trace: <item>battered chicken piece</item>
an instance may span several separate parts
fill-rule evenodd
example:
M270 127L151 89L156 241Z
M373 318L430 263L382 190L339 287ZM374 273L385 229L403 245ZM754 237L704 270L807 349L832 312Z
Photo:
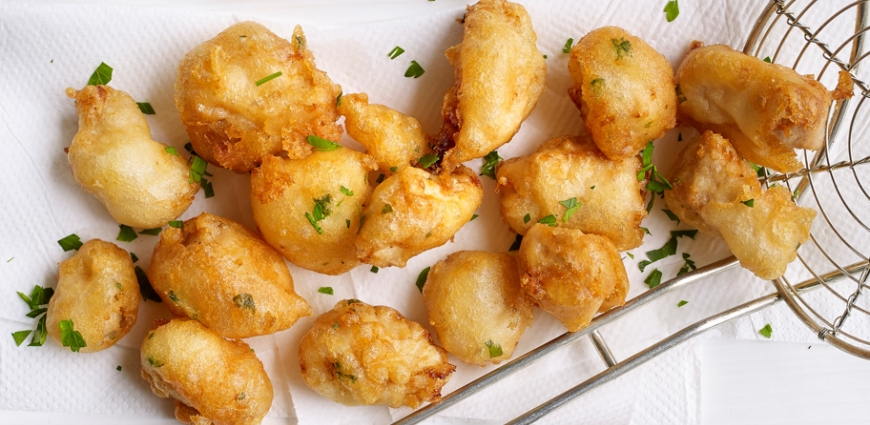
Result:
M572 228L608 237L621 252L642 245L643 233L640 227L641 222L647 215L643 198L645 190L637 175L641 168L641 162L636 156L615 161L608 159L587 136L555 138L542 144L535 153L505 161L497 169L497 189L501 194L501 213L503 219L516 233L523 234L538 221L550 217L560 227ZM578 206L565 220L571 199L575 199Z
M423 403L438 400L441 390L456 367L447 362L447 353L433 343L429 334L422 326L401 316L396 310L385 306L371 306L355 299L339 301L333 309L321 315L302 339L299 349L301 376L308 386L324 397L346 405L388 405L395 408L405 405L415 408Z
M816 214L813 210L795 205L787 188L779 186L763 191L752 168L738 157L737 153L727 140L711 131L707 131L690 142L681 152L670 180L674 186L673 190L665 191L665 200L669 208L683 221L707 233L721 236L742 265L763 279L774 279L783 275L789 263L796 258L796 252L800 245L808 240L811 223Z
M623 305L628 289L628 277L618 251L609 239L600 235L584 234L581 230L534 224L524 237L518 255L522 275L521 282L523 290L543 309L554 316L567 327L569 332L576 332L589 324L596 312L603 312L610 308Z
M428 143L428 138L424 132L418 120L382 105L368 103L368 96L362 93L344 95L338 107L338 111L345 117L345 125L348 135L361 144L366 149L367 153L375 158L378 162L378 167L383 173L394 168L399 170L409 166L423 156L431 152Z
M130 254L112 243L94 239L83 244L74 256L59 264L58 283L47 309L46 326L48 333L58 345L62 345L62 333L59 323L64 320L73 321L73 330L79 332L86 343L85 347L80 348L80 352L85 353L100 351L112 346L128 333L136 321L140 297L139 287Z
M791 69L743 54L723 45L706 46L696 41L678 69L675 78L680 97L679 112L698 124L700 130L712 130L724 135L730 140L741 157L760 165L782 172L798 171L803 167L793 149L817 150L823 147L829 106L833 100L851 96L851 79L841 79L836 92L830 92L811 76L802 76Z
M433 149L442 158L445 169L449 170L467 160L482 157L510 140L533 109L545 86L546 65L542 54L536 47L537 37L533 29L529 15L521 5L503 0L482 0L469 8L463 20L464 32L463 42L446 50L446 56L454 68L455 85L445 94L442 110L444 124Z
M290 42L277 36L261 25L253 22L244 22L234 25L193 49L180 62L175 87L176 95L175 102L195 151L210 163L241 173L249 171L258 166L266 156L278 155L296 158L307 156L312 150L305 140L307 136L314 135L331 140L338 140L342 134L341 127L334 122L339 118L335 103L342 90L316 67L301 27L297 26Z
M272 384L261 363L251 348L242 340L225 340L195 320L175 319L171 321L155 321L142 344L140 357L142 378L148 381L154 394L162 398L172 398L176 400L175 414L177 419L185 424L208 425L259 425L271 406L273 395Z
M163 226L184 213L193 201L200 184L190 180L187 160L174 151L167 152L167 145L152 140L148 123L133 98L126 93L108 86L97 86L89 85L78 91L68 87L65 94L74 99L79 118L79 128L68 151L68 158L73 176L84 190L94 195L107 209L110 215L119 223L138 228L154 228Z
M518 263L513 255L505 253L493 253L474 251L460 251L452 254L432 266L422 291L423 301L427 310L430 323L435 329L439 340L446 350L467 364L485 366L487 362L497 364L511 357L519 339L532 322L531 304L521 289Z
M376 168L376 162L371 156L345 148L340 148L332 151L316 152L305 158L296 160L268 157L260 168L254 170L251 179L251 201L254 219L267 242L295 265L321 273L336 275L346 272L359 264L353 245L360 231L362 211L367 204L372 190L367 181L368 172Z
M649 141L659 138L676 125L677 98L673 81L673 71L667 59L642 40L617 27L603 27L588 33L572 48L568 67L574 84L568 91L569 95L580 110L586 129L599 149L610 159L617 160L637 155Z
M205 213L186 221L181 229L170 227L163 231L153 253L152 261L147 273L154 290L160 295L170 312L177 316L195 319L219 335L231 338L243 338L274 333L289 328L301 317L310 315L312 310L305 300L295 293L291 275L281 256L255 233L235 221Z
M481 182L475 173L466 167L460 166L452 172L444 171L437 175L418 168L408 167L383 181L373 192L368 206L363 213L363 222L356 244L357 257L363 262L379 267L399 266L404 267L408 259L422 252L442 245L452 238L457 231L470 220L482 200L483 194Z

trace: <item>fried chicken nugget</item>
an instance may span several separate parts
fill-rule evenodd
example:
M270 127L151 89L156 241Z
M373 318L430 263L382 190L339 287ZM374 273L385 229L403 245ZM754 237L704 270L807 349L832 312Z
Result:
M439 340L447 351L466 363L484 366L489 362L496 364L511 357L520 338L532 322L532 306L521 290L519 268L516 258L512 254L471 251L460 251L452 254L432 266L422 291L422 296L431 324L435 329Z
M357 257L363 262L379 267L404 267L408 259L422 252L442 245L452 238L461 227L469 221L482 201L483 194L482 185L476 174L468 168L461 165L453 171L434 174L419 168L407 167L383 181L373 192L368 206L363 213L363 223L356 242Z
M629 285L626 271L616 247L608 238L599 235L585 234L581 230L534 224L524 237L519 250L518 259L522 274L521 281L523 290L543 309L554 316L567 327L569 332L575 332L587 326L595 314L624 304Z
M126 93L108 86L97 86L89 85L78 91L68 87L66 91L67 96L74 99L79 118L79 128L68 151L68 158L73 176L83 189L97 197L116 221L132 227L145 228L162 227L185 212L193 201L201 184L189 181L189 168L185 158L176 153L166 152L167 145L152 140L148 123L133 98Z
M291 275L281 256L255 233L242 225L231 220L202 212L198 217L186 221L181 229L170 227L163 231L155 248L147 275L153 287L174 315L197 320L219 335L230 338L241 338L269 334L289 328L301 317L310 315L312 311L307 302L295 293Z
M318 317L313 326L304 336L299 347L299 355L302 378L309 387L324 397L346 405L388 405L395 408L405 405L415 408L421 404L439 399L441 390L456 367L447 362L447 352L432 343L430 334L420 325L403 317L399 312L387 306L372 306L355 299L339 301L334 308Z
M155 321L142 344L140 358L142 378L148 381L154 394L162 398L172 398L176 400L175 414L177 419L185 424L208 425L256 425L260 423L270 408L273 400L272 384L261 363L251 348L244 341L224 339L195 320L175 319L169 321Z
M79 352L87 353L100 351L112 346L128 333L136 321L140 297L139 287L130 254L112 243L94 239L83 244L74 256L59 264L58 283L47 309L46 322L47 332L58 345L62 345L62 333L59 323L65 320L72 321L74 331L79 331L86 345Z
M782 172L798 171L803 167L793 149L817 150L823 147L829 106L834 98L840 99L851 95L851 78L841 79L837 90L830 92L811 76L803 76L789 68L746 55L723 45L705 46L696 40L677 70L675 80L682 95L679 106L679 112L698 124L700 130L712 130L728 137L741 157L760 165Z
M558 226L578 229L584 232L607 236L621 252L642 245L643 233L640 227L641 222L647 215L643 198L645 190L637 178L642 163L636 156L615 161L607 158L587 136L558 138L547 141L532 154L503 161L497 170L497 189L501 194L501 212L503 220L517 233L524 234L538 221L550 217ZM572 214L565 215L573 198L577 205Z
M321 273L334 275L344 273L359 264L353 245L360 231L362 210L367 203L372 190L367 181L368 172L377 168L375 160L369 156L344 147L333 151L316 152L305 158L296 160L268 157L260 168L253 170L251 181L251 201L254 218L265 240L291 262L301 267Z
M676 125L677 98L673 81L673 71L667 59L642 40L617 27L603 27L588 33L572 48L568 66L574 84L568 91L569 95L579 109L587 131L600 150L609 158L615 160L637 155L649 141L659 138Z
M445 94L442 110L444 124L435 149L448 169L467 160L482 157L510 140L533 109L545 87L546 64L542 54L536 47L537 38L528 13L521 5L503 0L482 0L469 8L463 20L464 34L462 42L446 50L446 56L454 68L455 85Z
M338 111L345 117L345 125L348 135L361 144L369 155L373 156L378 162L378 167L383 173L394 168L399 170L409 166L414 162L431 151L428 145L428 137L423 131L418 120L382 105L368 103L368 97L365 93L344 95L338 107Z
M266 156L277 155L298 158L308 155L312 150L305 140L307 136L314 135L331 140L338 140L342 134L341 127L334 122L339 118L335 105L341 89L316 67L301 27L296 26L291 43L254 22L243 22L234 25L193 49L180 61L175 88L175 102L195 151L208 162L240 173L247 172L258 166Z
M705 232L721 236L742 265L763 279L774 279L783 275L789 263L796 258L796 252L800 245L808 240L811 223L816 214L813 210L795 205L787 188L779 186L763 191L754 171L746 162L740 159L728 140L708 130L690 142L681 152L670 180L674 186L673 190L665 191L665 200L668 206L681 220L696 227Z

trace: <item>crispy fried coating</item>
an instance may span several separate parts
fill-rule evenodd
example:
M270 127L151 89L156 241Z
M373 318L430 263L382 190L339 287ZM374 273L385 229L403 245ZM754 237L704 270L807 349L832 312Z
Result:
M519 268L516 258L512 254L472 251L461 251L452 254L432 266L422 291L423 301L428 313L430 324L435 328L439 341L447 351L466 363L484 366L489 362L496 364L511 357L519 339L532 322L532 305L521 290Z
M100 351L112 346L126 334L136 322L140 296L139 287L130 254L112 243L94 239L83 244L74 256L59 264L58 283L55 292L48 305L46 320L47 332L58 345L62 345L62 333L58 323L63 320L71 320L75 330L81 334L87 345L79 350L83 353Z
M423 131L418 120L382 105L368 103L368 97L365 93L344 95L337 110L345 117L345 125L348 135L361 144L369 155L373 156L378 162L379 169L384 172L394 167L398 170L409 166L414 162L431 151L428 145L428 137Z
M481 182L475 173L466 167L460 166L451 172L443 172L436 175L422 169L409 167L402 170L383 181L373 192L368 207L363 211L364 221L356 242L357 256L362 262L380 267L404 267L408 259L422 252L442 245L452 238L457 231L470 220L482 200L483 194Z
M176 316L194 318L219 335L230 338L241 338L269 334L289 328L301 317L310 315L312 310L305 300L295 293L291 275L281 256L255 233L242 225L231 220L202 212L198 217L186 221L181 229L170 227L163 231L155 248L147 274L154 289L160 296L169 310Z
M522 288L540 307L555 317L567 327L569 332L576 332L589 324L596 312L624 304L628 286L627 274L619 254L614 245L608 238L574 229L535 224L524 236L518 255L519 264L522 274L521 280Z
M249 171L258 166L266 156L277 155L298 158L308 155L312 150L305 140L307 136L314 135L331 140L338 140L342 134L341 127L334 122L339 118L335 105L341 89L316 67L301 27L296 26L291 42L279 37L261 25L253 22L243 22L234 25L193 49L180 61L175 88L175 102L195 151L210 163L241 173ZM280 76L265 82L261 80L279 72Z
M665 200L668 206L681 220L706 232L722 237L743 266L763 279L774 279L783 275L789 263L795 259L798 247L808 240L811 223L816 214L813 210L795 205L787 188L779 186L763 191L752 168L740 158L729 142L718 134L708 131L690 141L681 153L670 180L674 185L673 189L665 192Z
M71 88L66 89L67 96L74 99L79 118L79 128L68 151L68 158L73 176L83 189L97 197L116 221L132 227L151 228L163 226L183 213L191 204L201 184L189 182L189 168L184 157L166 152L167 145L152 140L148 123L133 98L126 93L108 86L95 86L89 85L78 91Z
M456 367L447 362L447 352L432 343L430 333L417 323L407 319L394 309L384 306L371 306L358 300L344 300L337 303L334 309L319 316L310 330L304 335L299 348L299 355L302 378L309 387L326 398L347 405L388 405L395 408L405 405L415 408L421 404L439 399L441 390Z
M442 110L444 125L436 143L435 149L448 170L458 164L471 159L482 157L510 140L533 109L545 87L546 64L542 54L536 47L537 38L528 13L521 5L503 0L483 0L469 7L463 21L464 33L462 42L446 50L446 56L454 68L455 85L445 94Z
M268 157L260 168L253 170L251 181L251 200L254 218L265 240L291 262L301 267L321 273L336 275L347 271L359 264L353 245L360 231L362 211L367 203L372 190L367 181L368 172L376 168L376 163L371 156L345 148L326 152L316 152L305 158L296 160Z
M172 398L176 400L175 418L184 423L202 425L255 425L260 423L270 408L273 398L272 384L260 361L248 345L244 341L224 339L195 320L174 319L170 321L155 321L142 344L140 357L142 378L149 382L155 395L162 398Z
M838 91L830 92L811 76L803 76L784 66L768 63L762 60L736 51L725 45L704 46L695 41L676 72L675 81L683 97L679 106L680 113L696 123L701 131L712 130L727 137L741 157L760 165L782 172L797 171L803 167L794 152L795 148L813 150L823 147L829 106L835 97L841 98L850 94L851 78L846 82L850 88L838 87Z
M603 27L590 32L572 48L568 68L575 85L568 89L569 95L580 110L586 129L599 149L609 158L616 160L636 155L650 141L661 137L676 124L677 98L673 81L673 71L667 59L642 40L617 27Z
M539 220L552 214L558 226L579 229L586 233L593 233L608 237L621 252L642 245L643 233L640 227L641 222L647 215L643 199L645 191L637 177L642 162L635 156L616 161L608 159L588 137L563 137L550 140L541 145L535 153L505 161L497 169L497 189L501 194L501 211L503 220L517 233L523 234ZM575 198L580 207L565 221L566 206L560 203Z

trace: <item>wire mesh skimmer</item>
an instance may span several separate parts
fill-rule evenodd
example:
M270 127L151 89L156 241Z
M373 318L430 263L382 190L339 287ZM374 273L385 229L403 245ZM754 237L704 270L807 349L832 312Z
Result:
M783 277L773 281L776 292L698 321L621 361L616 360L597 330L670 292L739 266L737 260L732 256L672 279L629 301L623 306L600 315L586 328L574 333L566 333L519 357L395 423L414 424L425 420L572 342L588 336L606 364L605 370L516 418L512 424L532 423L575 398L618 377L675 346L716 326L783 301L819 338L844 351L863 358L870 358L870 305L867 280L870 273L870 186L870 145L868 140L870 112L868 84L858 77L861 64L870 54L865 51L869 0L849 2L831 15L817 13L821 2L817 0L771 0L761 13L744 47L744 52L794 69L801 74L811 74L828 87L834 87L840 70L851 73L855 94L853 98L835 102L829 112L826 147L817 152L799 152L805 168L797 173L776 174L765 171L762 183L786 185L794 192L796 202L819 212L812 228L810 241L798 250L798 259L791 264Z

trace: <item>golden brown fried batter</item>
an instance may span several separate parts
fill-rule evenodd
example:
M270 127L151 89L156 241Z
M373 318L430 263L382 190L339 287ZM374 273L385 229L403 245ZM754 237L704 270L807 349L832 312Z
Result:
M466 167L460 166L452 172L445 171L437 175L418 168L407 167L383 181L373 192L368 206L363 212L364 222L356 242L357 256L362 262L380 267L398 266L404 267L408 259L422 252L442 245L452 238L457 231L470 220L482 200L483 194L481 182L475 173Z
M676 125L677 98L673 81L673 71L667 59L642 40L617 27L603 27L588 33L573 47L568 65L574 84L568 91L569 95L580 110L586 129L599 149L609 158L616 160L637 155L649 141L659 138Z
M317 272L334 275L348 271L359 264L353 245L360 231L362 212L372 191L367 181L368 172L376 168L375 160L368 155L345 148L326 152L315 152L308 157L296 160L268 157L260 168L253 170L251 181L251 200L254 218L266 241L296 265Z
M74 98L79 117L79 129L68 151L68 158L74 177L84 190L94 195L107 208L110 215L118 222L132 227L151 228L163 226L186 211L200 187L199 183L190 182L189 171L185 158L166 151L167 145L152 140L148 123L134 100L125 92L106 86L95 86L89 85L79 91L69 88L65 92L70 98Z
M521 280L523 290L543 309L553 315L567 327L569 332L576 332L589 324L596 312L623 305L628 288L627 274L618 252L612 242L606 237L584 233L580 230L535 224L524 236L518 255L522 275Z
M301 27L297 26L289 43L255 22L243 22L234 25L193 49L180 62L175 86L176 104L195 151L210 163L241 173L250 171L261 163L264 157L278 154L298 159L307 155L313 150L306 142L306 136L314 135L331 140L338 140L343 132L335 122L339 117L335 105L341 89L316 67ZM261 80L279 72L280 76L265 82Z
M345 117L345 125L348 135L361 144L366 150L368 154L372 156L378 161L379 169L384 173L394 167L398 170L403 169L431 151L428 145L428 138L424 132L418 120L382 105L368 103L368 97L365 93L344 95L338 108L339 112Z
M151 330L143 341L141 349L141 376L149 382L155 395L162 398L172 398L176 400L175 418L184 423L202 425L255 425L260 423L270 408L273 398L272 384L261 363L249 346L241 340L225 340L195 320L174 319L170 321L155 321Z
M545 86L546 65L542 54L536 47L537 38L528 13L521 5L503 0L482 0L469 8L463 20L464 32L463 42L446 50L446 56L454 68L455 85L445 94L442 110L444 126L435 147L447 170L465 161L482 157L510 140L533 109Z
M791 69L743 54L723 45L704 46L695 41L677 71L675 80L682 95L679 106L680 113L698 124L700 130L713 130L728 138L741 157L760 165L782 172L796 171L802 168L793 149L817 150L823 147L828 110L834 96L841 98L851 93L851 78L835 92L828 92L825 87L810 76L802 76Z
M447 352L433 344L429 333L418 324L403 317L394 309L384 306L371 306L357 300L343 300L336 304L334 309L319 316L311 329L304 335L299 348L301 375L307 385L324 397L346 405L388 405L395 408L405 405L415 408L422 403L439 399L441 390L456 367L447 362Z
M670 180L674 185L673 189L665 192L665 200L669 208L683 221L705 232L721 236L744 267L764 279L772 279L782 276L788 264L796 258L797 247L808 240L811 223L816 214L813 210L795 205L788 189L782 186L763 191L752 168L738 157L737 153L728 141L717 134L707 131L690 142L681 152Z
M177 316L185 316L197 320L221 336L232 338L242 338L273 333L290 327L301 317L310 315L312 311L306 301L295 293L292 278L281 256L255 233L235 221L205 213L186 221L182 229L170 227L163 231L153 253L152 261L147 273L154 290L159 294L170 311Z
M511 357L520 337L531 324L533 318L531 304L526 298L520 286L520 276L517 261L513 255L505 253L491 253L475 251L463 251L454 253L432 266L422 292L423 301L427 310L430 323L435 329L439 340L446 350L465 363L485 366L487 362L497 364Z
M46 321L47 332L58 345L62 345L62 333L58 323L63 320L71 320L75 330L81 334L87 345L79 350L84 353L96 352L110 347L127 334L136 321L140 297L139 287L130 254L112 243L94 239L83 244L75 255L59 264L58 284L48 306Z
M607 158L588 137L563 137L547 141L533 154L504 161L497 170L497 191L501 192L501 211L503 219L516 233L523 234L538 221L552 215L558 226L579 229L586 233L598 234L610 238L621 252L642 245L643 232L639 226L647 214L643 199L645 190L637 178L642 162L635 156L616 161ZM568 208L562 203L575 197L579 208L564 222L565 214Z

